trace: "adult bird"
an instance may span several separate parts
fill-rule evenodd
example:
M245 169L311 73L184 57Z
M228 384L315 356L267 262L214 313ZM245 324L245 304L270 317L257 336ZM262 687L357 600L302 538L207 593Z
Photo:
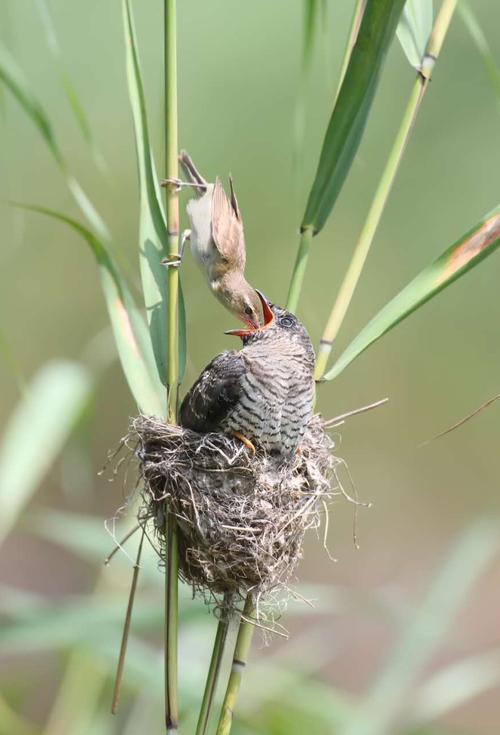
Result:
M310 338L305 328L292 313L275 305L270 305L258 291L266 321L262 327L231 330L227 333L241 337L243 341L242 349L222 352L206 367L185 397L180 408L180 425L201 433L222 432L238 437L254 452L256 446L270 453L288 457L296 451L312 413L314 390L313 376L315 357Z
M178 267L181 261L185 243L190 240L192 253L206 278L210 289L216 297L232 314L252 328L256 328L264 323L261 302L256 292L245 279L246 251L242 218L235 193L233 183L230 176L230 198L226 193L219 177L212 183L207 182L197 169L187 152L182 151L178 159L189 181L166 179L162 181L162 185L170 185L180 188L184 186L193 187L198 197L188 201L187 210L191 228L183 233L180 256L164 259L163 264L172 267Z

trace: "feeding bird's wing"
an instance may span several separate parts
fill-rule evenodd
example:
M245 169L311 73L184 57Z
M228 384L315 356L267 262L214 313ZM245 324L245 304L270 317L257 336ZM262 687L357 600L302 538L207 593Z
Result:
M234 351L227 351L217 356L205 369L185 397L180 407L180 424L185 427L201 433L205 433L220 430L223 420L239 401L241 394L241 378L247 368L240 352Z
M237 200L234 191L232 180L230 180L231 190L231 199L227 195L218 176L214 185L212 200L212 236L217 248L221 254L225 258L234 266L243 271L245 267L246 253L242 220Z

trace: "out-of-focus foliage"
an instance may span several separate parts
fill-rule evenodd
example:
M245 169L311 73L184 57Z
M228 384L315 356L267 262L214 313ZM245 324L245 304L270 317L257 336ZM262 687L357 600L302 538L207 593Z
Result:
M497 636L498 584L488 562L496 548L495 528L471 523L472 516L498 513L498 418L494 410L442 442L416 454L416 442L498 389L497 304L495 258L407 323L333 383L321 388L320 408L327 417L389 393L390 407L347 425L335 451L346 457L360 495L378 501L368 514L359 509L360 553L351 550L351 504L334 506L329 543L341 562L334 566L314 538L307 547L301 577L311 582L299 590L318 601L315 609L292 601L283 619L293 637L251 655L234 735L326 735L355 728L401 735L436 735L492 732L488 708L473 704L500 680L499 652L488 643ZM7 438L13 426L8 417L25 414L5 459L9 481L0 496L9 506L11 532L3 546L0 644L10 657L0 676L0 724L10 735L162 732L163 664L161 651L163 578L153 549L144 558L119 718L107 714L136 540L104 570L100 563L113 544L101 524L124 502L123 482L94 477L110 448L115 448L135 407L117 370L97 377L77 365L97 401L94 416L82 413L76 389L68 400L62 379L40 398L42 423L15 405L14 382L8 370L0 372ZM339 68L353 3L315 3L315 30L307 47L310 81L304 123L304 173L298 185L301 199L294 202L290 129L304 29L300 3L257 1L228 8L226 1L183 3L179 13L181 141L213 175L233 171L245 220L250 280L279 304L290 272L283 253L290 253L334 92L324 90ZM51 1L50 10L64 63L98 147L109 162L109 186L95 170L92 144L73 123L75 114L57 80L39 20L30 3L7 0L0 6L2 40L9 51L0 61L3 78L12 93L2 97L1 199L39 203L74 220L79 209L107 250L111 228L120 270L129 275L128 259L136 261L139 206L119 7L111 3ZM464 30L452 33L380 234L379 249L367 272L364 291L347 324L353 333L413 275L436 257L435 246L462 232L498 199L498 124L488 116L491 93ZM48 219L2 208L2 331L29 375L53 355L78 355L105 322L94 270L78 250L66 247L69 230ZM334 219L326 224L305 281L302 316L316 341L324 316L326 292L330 299L391 141L410 72L399 51L390 52L371 120ZM182 726L192 732L216 623L183 587L181 656ZM228 344L221 332L231 325L186 257L182 267L190 328L189 382L209 359ZM161 31L157 6L135 4L152 147L161 161ZM500 20L498 4L481 0L473 8L495 55L493 28ZM85 499L62 491L79 483L78 471L92 473ZM320 26L331 64L312 52ZM79 445L85 467L65 462L73 442ZM441 550L455 545L450 558L439 572ZM128 278L130 295L138 303L138 282ZM55 459L68 435L70 443L60 463ZM432 568L438 575L426 597ZM452 623L463 605L460 627ZM54 421L65 433L51 433Z

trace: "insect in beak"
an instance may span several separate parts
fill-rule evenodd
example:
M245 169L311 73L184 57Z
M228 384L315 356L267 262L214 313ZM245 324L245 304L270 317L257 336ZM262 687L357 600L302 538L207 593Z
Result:
M252 322L248 321L249 329L237 329L229 330L224 333L227 335L238 336L243 339L258 331L265 329L273 323L275 318L268 301L264 295L257 289L255 289L260 299L263 311L264 321L263 327L256 325Z

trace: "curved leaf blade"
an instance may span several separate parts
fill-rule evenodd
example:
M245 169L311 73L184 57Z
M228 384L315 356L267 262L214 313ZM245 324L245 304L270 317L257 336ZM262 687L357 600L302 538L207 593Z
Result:
M89 373L82 365L67 361L56 361L48 364L37 374L8 421L0 445L0 543L10 531L30 498L37 489L65 442L88 401L93 387L93 382Z
M163 392L161 384L157 377L151 345L144 320L136 306L125 279L112 259L106 247L92 232L75 220L63 214L43 207L22 205L25 209L47 215L68 225L84 238L95 257L99 270L102 288L122 368L133 396L141 411L160 416L165 412L161 396Z
M83 138L88 145L96 166L104 173L107 168L103 157L97 146L86 111L80 100L76 89L64 65L62 54L48 0L35 0L46 38L47 46L52 57L63 89L77 125Z
M315 234L322 229L334 205L349 171L363 135L385 58L403 7L404 0L367 0L359 31L325 136L317 170L300 229L312 229Z
M422 271L369 322L341 355L330 370L324 376L324 380L330 380L336 377L357 357L373 343L441 291L478 264L500 246L500 206L489 213L473 228Z
M168 255L168 249L166 219L162 209L157 175L154 164L148 129L145 98L141 75L133 17L129 1L123 0L123 14L126 45L126 61L129 98L132 111L138 166L140 201L140 224L139 228L140 250L140 267L146 311L155 358L160 380L166 386L167 364L167 283L166 270L160 261Z
M402 48L411 66L416 69L420 68L421 64L432 29L433 23L433 4L432 0L407 0L398 25L396 33Z
M4 46L0 43L0 79L11 92L21 107L31 120L42 136L59 168L64 176L66 184L75 201L84 215L95 230L99 237L106 240L110 238L109 230L98 212L76 179L70 174L63 154L57 141L55 133L47 113L32 91L22 71Z

